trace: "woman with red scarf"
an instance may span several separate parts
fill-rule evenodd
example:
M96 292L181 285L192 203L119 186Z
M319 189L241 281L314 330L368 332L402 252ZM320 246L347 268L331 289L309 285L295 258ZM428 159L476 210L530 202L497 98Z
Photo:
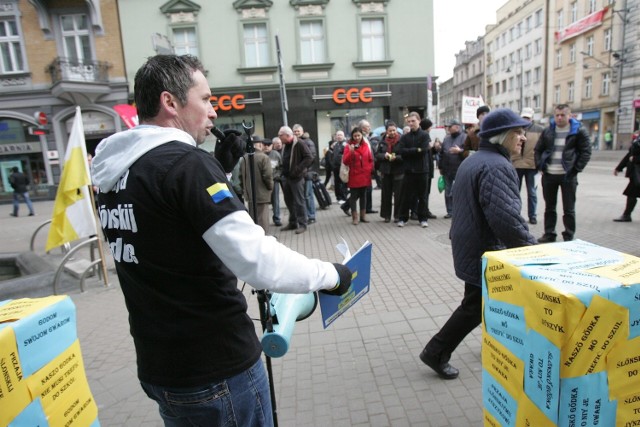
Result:
M394 222L398 222L399 218L400 202L399 201L404 170L401 156L394 154L393 149L400 139L396 124L392 121L388 121L385 126L385 131L377 147L377 151L375 155L375 160L382 180L381 203L380 215L386 223L390 222L392 211L392 200L393 202L393 214Z
M369 222L366 218L366 191L367 187L371 186L371 173L373 169L373 154L370 145L364 139L362 130L359 128L354 128L351 133L351 137L347 148L345 148L342 162L349 167L349 179L347 185L350 189L351 194L349 199L352 216L353 225L357 225L359 220L364 223ZM358 213L356 207L358 200L360 201L360 214L358 219Z

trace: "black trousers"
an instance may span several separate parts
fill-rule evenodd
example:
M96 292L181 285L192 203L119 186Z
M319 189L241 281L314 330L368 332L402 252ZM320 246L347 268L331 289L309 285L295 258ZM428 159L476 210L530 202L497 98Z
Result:
M295 225L298 227L306 227L308 219L306 205L304 196L305 192L305 186L306 180L302 178L295 180L287 178L283 178L283 192L285 203L289 211L288 225Z
M574 236L576 228L575 206L576 202L576 193L578 182L576 177L567 179L565 175L556 175L545 173L542 177L543 196L545 201L544 226L546 236L556 237L557 214L556 209L559 189L561 192L563 211L563 222L565 230L562 233L564 240L572 240Z
M427 215L426 192L427 180L428 176L427 173L413 173L405 172L403 179L401 191L400 202L399 220L406 222L409 218L409 209L414 205L414 201L417 200L417 211L418 219L420 222L428 220Z
M481 323L482 315L482 287L465 282L465 291L463 299L459 307L455 310L442 328L429 342L425 348L426 352L433 357L443 363L449 361L452 353L467 335Z
M400 195L402 187L403 174L381 174L382 183L380 216L383 218L391 218L393 209L393 219L399 219L400 205Z

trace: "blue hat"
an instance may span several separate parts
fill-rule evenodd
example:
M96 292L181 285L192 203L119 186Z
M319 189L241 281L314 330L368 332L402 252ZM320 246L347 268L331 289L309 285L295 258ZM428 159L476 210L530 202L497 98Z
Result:
M489 138L514 128L528 128L531 124L530 122L521 118L518 114L507 108L501 108L495 110L484 117L481 125L481 129L478 135L482 138Z

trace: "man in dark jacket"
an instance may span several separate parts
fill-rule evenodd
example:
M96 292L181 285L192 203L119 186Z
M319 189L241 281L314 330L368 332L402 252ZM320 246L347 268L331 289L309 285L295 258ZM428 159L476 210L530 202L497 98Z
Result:
M295 234L300 234L306 231L308 218L307 213L307 208L305 202L305 178L309 167L311 167L313 160L313 156L305 143L297 139L291 128L287 126L280 127L278 136L284 145L282 156L282 172L283 192L285 203L289 212L289 217L288 224L280 230L295 230Z
M19 213L19 206L20 198L23 199L29 210L29 216L35 215L32 203L30 199L27 186L28 186L30 182L28 177L17 168L19 167L14 167L11 169L12 173L9 177L9 182L14 191L13 196L13 211L10 215L14 217L17 217Z
M529 231L525 220L520 216L521 206L517 174L510 160L511 155L519 151L525 139L524 129L530 124L508 109L498 109L486 116L481 126L479 150L462 163L457 173L453 202L455 214L450 232L456 276L465 281L465 290L462 302L439 332L430 340L420 355L420 359L443 379L456 379L459 371L449 364L451 354L468 333L481 323L482 295L482 256L484 252L535 244L535 238Z
M342 161L342 159L346 142L344 131L338 130L335 134L333 149L333 154L331 160L331 165L326 167L331 167L332 169L334 181L334 188L336 199L341 204L347 200L347 192L348 190L345 183L340 178L339 173Z
M417 199L418 203L417 214L421 227L426 228L428 227L426 196L426 188L429 171L428 154L430 138L428 133L424 132L420 127L420 115L416 112L412 112L408 114L407 122L410 128L410 132L402 135L399 142L394 149L394 153L403 159L404 176L401 189L398 227L404 227L409 219L409 209Z
M447 213L443 218L451 218L453 213L453 205L452 201L453 195L453 183L456 178L457 171L463 159L463 145L466 138L466 133L462 131L462 125L460 121L454 119L449 124L449 134L444 138L440 154L440 173L444 176L445 184L445 202Z
M545 233L537 242L543 243L554 242L556 238L556 232L557 214L556 210L558 189L562 192L564 230L562 234L565 241L573 240L576 227L575 206L578 181L577 174L582 171L587 164L591 156L591 144L587 132L576 119L572 118L570 107L565 104L559 104L555 109L554 116L549 127L542 132L535 148L535 161L537 169L542 172L542 184L545 203L544 225Z

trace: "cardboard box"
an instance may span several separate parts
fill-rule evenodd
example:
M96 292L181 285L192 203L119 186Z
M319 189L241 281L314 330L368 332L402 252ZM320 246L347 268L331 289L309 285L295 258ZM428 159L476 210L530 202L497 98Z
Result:
M640 258L581 241L574 241L526 247L486 253L483 259L483 337L482 348L484 419L485 426L613 426L640 425L640 285Z
M52 426L99 426L97 407L89 389L76 332L76 319L75 306L68 296L53 296L48 298L8 300L0 302L0 427L29 425Z

